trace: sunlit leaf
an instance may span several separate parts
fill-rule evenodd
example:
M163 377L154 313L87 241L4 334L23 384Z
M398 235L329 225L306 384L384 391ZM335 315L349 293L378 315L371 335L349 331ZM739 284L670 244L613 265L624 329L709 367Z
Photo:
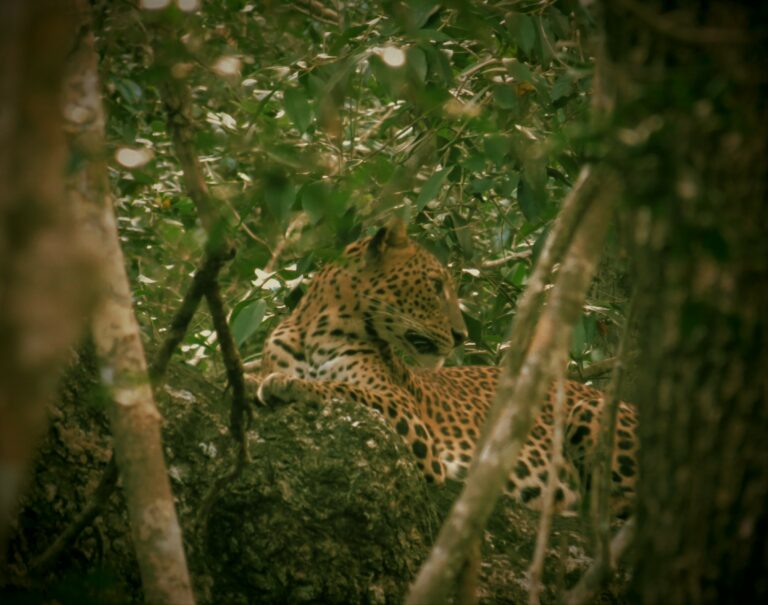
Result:
M264 300L257 300L253 301L247 301L237 306L233 312L231 323L231 327L232 333L237 345L240 346L255 332L263 320L266 309L266 304Z

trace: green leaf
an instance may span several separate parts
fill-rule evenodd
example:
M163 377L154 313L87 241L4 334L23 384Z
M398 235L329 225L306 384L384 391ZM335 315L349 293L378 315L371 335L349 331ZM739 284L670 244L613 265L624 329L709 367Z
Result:
M328 187L323 181L314 181L303 186L299 194L303 210L307 213L312 224L316 224L320 220L325 217L328 211L329 201L329 194Z
M530 184L525 179L521 179L518 185L517 192L518 203L525 217L529 222L533 222L537 220L541 213L541 203Z
M571 346L571 356L577 359L582 358L587 339L586 336L586 331L583 317L581 317L575 324L573 328Z
M529 276L530 271L529 266L522 262L517 262L514 268L506 277L507 281L518 287L522 287Z
M495 103L499 108L507 110L517 110L519 106L519 100L512 85L506 84L495 85L493 89L493 94Z
M416 200L417 211L422 211L426 204L430 201L436 198L450 170L447 167L446 169L438 170L429 177L422 187Z
M485 178L477 179L472 181L467 187L466 191L469 193L483 193L487 191L493 187L494 183L494 179L487 177Z
M284 91L284 101L286 113L299 131L303 134L312 122L312 108L303 90L296 88L291 88Z
M529 56L536 40L536 31L533 18L528 15L521 15L518 20L517 35L518 44L525 54Z
M501 195L507 197L513 196L512 195L518 186L520 178L518 173L511 173L501 181L496 183L495 187L495 191Z
M553 102L570 94L573 82L568 74L561 74L555 81L550 92L550 97Z
M296 196L296 192L293 184L284 177L276 176L271 176L268 179L264 189L264 198L266 205L275 217L282 220L286 218L292 206Z
M406 52L406 63L408 71L420 84L423 84L426 80L428 69L427 59L423 51L417 47L411 45Z
M442 30L427 29L417 31L412 34L415 39L419 39L438 42L446 42L451 41L454 39Z
M506 66L510 75L514 77L516 81L534 83L534 77L528 66L518 61L511 61Z
M509 151L511 147L511 142L508 137L500 135L490 135L484 139L484 147L487 155L498 167L503 162L506 155Z
M266 308L266 303L262 300L245 301L236 307L233 313L231 324L232 333L238 347L240 347L255 331L259 326L263 320Z
M137 83L132 80L125 78L116 78L114 81L115 87L118 92L128 104L132 105L138 103L142 97L142 89Z

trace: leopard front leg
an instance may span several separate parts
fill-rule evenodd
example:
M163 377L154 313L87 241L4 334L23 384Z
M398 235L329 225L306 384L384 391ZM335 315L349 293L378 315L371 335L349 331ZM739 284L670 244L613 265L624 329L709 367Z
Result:
M298 378L286 374L272 373L263 380L258 390L258 399L266 405L276 405L291 402L325 405L330 404L333 400L348 401L362 404L377 411L383 415L407 444L416 457L419 465L429 482L443 483L446 475L446 470L433 435L429 427L420 420L414 411L414 405L409 401L407 392L398 389L380 386L375 389L368 389L340 381L315 381Z
M261 383L257 392L257 397L262 403L272 406L293 402L302 404L307 403L314 403L322 405L328 404L333 398L332 393L325 383L297 378L287 374L277 373L270 373Z

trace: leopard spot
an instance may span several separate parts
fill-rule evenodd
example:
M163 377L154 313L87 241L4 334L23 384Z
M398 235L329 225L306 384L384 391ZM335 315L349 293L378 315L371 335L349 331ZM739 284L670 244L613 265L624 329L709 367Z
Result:
M418 458L422 459L426 458L427 454L427 447L423 441L418 440L413 442L412 446L412 450Z
M521 479L523 479L530 476L530 471L527 465L522 460L518 461L514 471L516 476Z
M584 426L579 426L570 437L570 443L573 445L579 445L582 441L590 432L589 428Z
M525 487L521 492L521 500L526 503L540 496L541 492L541 488L537 487Z

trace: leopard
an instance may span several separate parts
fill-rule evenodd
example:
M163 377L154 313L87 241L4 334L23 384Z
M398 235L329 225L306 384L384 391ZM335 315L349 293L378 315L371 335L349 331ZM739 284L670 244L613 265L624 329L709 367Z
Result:
M428 482L439 483L466 478L500 377L500 367L478 365L443 367L444 360L469 337L451 273L435 256L408 236L405 222L394 218L375 232L348 245L338 261L327 265L317 273L293 311L277 325L264 342L257 397L262 405L273 406L287 403L325 405L341 400L362 404L382 415L405 442ZM603 392L577 381L564 380L565 424L562 464L556 469L554 507L561 514L576 514L590 481L589 462L595 450L604 404ZM554 385L548 392L505 485L506 495L531 509L541 510L550 471L551 448L554 441L554 404L556 392ZM620 517L629 511L634 497L637 468L637 410L632 404L619 402L613 452L611 458L611 507Z

